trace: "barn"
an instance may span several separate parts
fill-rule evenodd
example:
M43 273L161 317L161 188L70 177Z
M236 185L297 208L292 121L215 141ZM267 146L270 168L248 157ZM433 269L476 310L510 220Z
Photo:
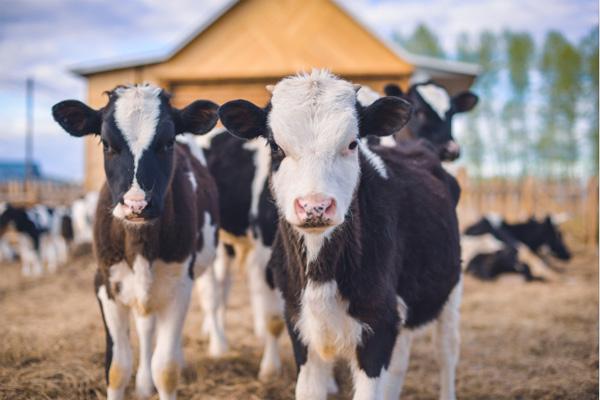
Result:
M232 99L245 98L260 104L269 101L265 85L274 83L282 77L315 67L324 67L345 78L381 91L385 83L394 82L406 87L411 77L416 75L431 77L446 86L451 93L469 88L478 73L477 65L442 60L410 54L399 46L380 37L343 6L341 0L242 0L228 2L214 15L165 55L158 57L84 66L72 70L87 80L89 105L99 108L107 102L103 92L119 84L147 82L158 84L171 92L175 106L182 106L197 98L206 98L221 104ZM97 140L89 138L85 146L85 190L98 190L104 180L101 151Z

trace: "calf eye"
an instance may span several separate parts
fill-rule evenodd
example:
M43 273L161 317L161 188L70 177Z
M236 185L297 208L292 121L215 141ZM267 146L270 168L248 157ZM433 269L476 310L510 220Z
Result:
M281 157L285 157L285 153L283 151L275 142L270 140L269 143L269 145L271 149L272 154Z
M118 153L117 149L116 149L109 144L107 140L103 139L101 139L101 142L103 147L103 151L107 154L111 155L118 154Z
M163 152L165 153L171 151L173 148L175 143L175 139L172 139L170 140L157 149L158 152Z
M356 140L354 141L353 141L349 144L348 148L350 149L348 150L353 150L357 147L358 143Z

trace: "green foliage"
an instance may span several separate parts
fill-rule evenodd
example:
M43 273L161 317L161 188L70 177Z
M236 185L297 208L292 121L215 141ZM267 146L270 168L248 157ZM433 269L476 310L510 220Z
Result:
M578 114L578 101L581 96L581 71L582 59L578 49L574 46L559 32L551 31L546 35L539 64L539 70L542 76L542 94L544 101L540 114L541 130L537 148L543 166L548 174L563 176L572 174L577 160L578 150L577 136L575 131Z
M455 57L458 61L479 63L481 71L472 88L481 98L476 109L465 115L465 130L457 133L464 152L464 158L476 176L482 173L484 165L495 165L495 174L536 174L553 177L571 176L582 171L580 167L584 166L593 174L598 175L599 120L598 115L599 105L598 26L596 26L575 46L561 32L549 31L538 49L530 33L505 31L500 36L486 30L475 36L463 32L456 38ZM419 24L411 34L404 38L397 34L394 39L413 53L437 57L446 57L437 35L425 25Z
M598 26L595 26L582 40L579 47L582 59L582 83L584 90L585 97L591 101L584 101L582 113L588 125L587 127L586 138L590 148L590 161L588 167L592 174L597 175L598 173L599 157L598 153L599 143L599 123L598 119L599 101L599 48L598 37L599 33Z
M417 26L412 34L407 38L402 38L398 33L394 38L408 50L414 53L436 57L443 58L445 57L445 53L440 43L438 38L433 31L432 31L425 25L421 23Z
M508 78L511 90L511 98L507 100L502 109L502 120L506 127L506 142L503 146L507 158L519 160L519 173L522 175L527 174L532 152L531 147L532 137L528 124L529 117L526 111L527 94L530 90L530 72L535 58L535 44L529 33L514 33L507 30L504 34L506 67L508 71Z

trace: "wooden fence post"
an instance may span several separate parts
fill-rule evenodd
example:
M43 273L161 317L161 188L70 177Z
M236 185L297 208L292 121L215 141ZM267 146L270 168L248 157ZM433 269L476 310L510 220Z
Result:
M598 200L599 202L598 193L598 177L592 177L588 182L586 192L585 216L584 214L586 228L585 229L586 235L585 240L587 245L594 246L598 246Z

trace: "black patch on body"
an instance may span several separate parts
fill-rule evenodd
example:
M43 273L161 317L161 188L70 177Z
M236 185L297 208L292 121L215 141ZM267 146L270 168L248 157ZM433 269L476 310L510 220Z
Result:
M230 233L237 236L244 236L250 227L250 211L252 195L252 183L256 170L254 163L254 152L245 148L246 142L231 135L226 131L215 136L211 141L210 148L206 153L208 169L215 180L219 191L219 199L221 228Z

